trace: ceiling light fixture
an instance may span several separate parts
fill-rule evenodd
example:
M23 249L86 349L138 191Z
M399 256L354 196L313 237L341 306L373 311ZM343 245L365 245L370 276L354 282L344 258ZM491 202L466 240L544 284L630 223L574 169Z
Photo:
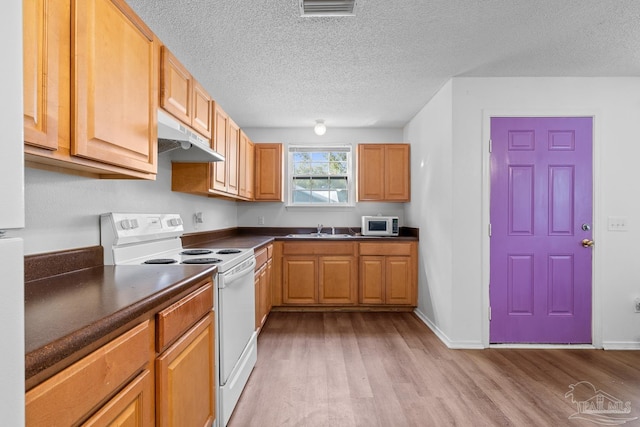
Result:
M316 120L316 125L315 123L314 130L315 134L321 136L325 134L326 132L326 126L324 122L324 120Z

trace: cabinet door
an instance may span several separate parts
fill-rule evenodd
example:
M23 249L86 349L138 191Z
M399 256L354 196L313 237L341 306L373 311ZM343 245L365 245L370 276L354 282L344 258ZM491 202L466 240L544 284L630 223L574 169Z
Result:
M278 143L258 143L254 144L255 152L255 193L254 197L256 201L282 201L282 144Z
M118 427L122 426L133 427L151 427L155 425L154 404L154 392L153 375L149 370L145 370L106 404L83 425L85 427L94 427L109 426Z
M157 78L156 51L153 34L126 4L123 0L74 0L72 9L74 40L72 47L73 68L72 91L73 118L74 139L71 154L147 173L155 173L157 168Z
M272 296L273 288L272 284L273 282L273 259L269 258L267 262L266 275L266 281L265 288L266 286L265 305L265 311L267 317L270 312L273 304Z
M412 275L412 265L410 257L386 256L385 275L385 300L386 304L412 305L416 305L416 299L414 287L414 281Z
M253 199L254 195L254 182L253 178L254 174L254 148L252 143L244 132L240 130L239 157L239 196L240 196L249 200Z
M161 83L161 107L181 121L187 124L191 124L192 108L193 79L189 72L165 46L161 47Z
M215 417L214 346L214 327L213 312L209 314L187 332L174 344L156 359L156 392L157 400L156 417L158 426L200 426L211 425Z
M385 256L360 256L360 289L359 302L363 304L384 304L385 300L385 288L384 284L385 276Z
M24 0L23 5L23 93L24 139L27 144L51 150L58 149L58 137L67 142L69 138L70 56L70 4L68 0Z
M385 146L384 183L384 199L388 201L410 201L410 178L409 167L410 163L409 154L410 146L407 144L389 144Z
M358 149L358 201L384 200L385 173L384 144L359 144Z
M226 158L225 161L212 163L211 182L212 180L211 188L214 190L226 192L227 190L227 172L229 161L227 150L227 146L229 127L229 117L216 102L214 106L214 126L213 149Z
M260 270L255 272L254 277L254 284L255 306L255 330L259 329L261 325L261 297L260 274Z
M357 269L355 257L345 256L319 256L319 277L318 281L319 297L319 302L327 304L356 304L358 300L357 291Z
M287 256L283 258L283 304L314 304L318 302L317 293L317 256Z
M227 188L226 192L233 195L238 195L239 191L239 153L240 131L239 127L230 117L228 121L229 126L227 148L227 156L225 162L227 165Z
M261 328L265 323L268 312L268 299L270 299L269 292L270 294L270 289L267 282L267 267L265 264L256 274L258 281L258 290L256 304L258 308L256 314L256 329Z
M210 139L212 134L212 100L210 96L202 86L195 80L193 82L193 111L191 123L193 129L207 138Z

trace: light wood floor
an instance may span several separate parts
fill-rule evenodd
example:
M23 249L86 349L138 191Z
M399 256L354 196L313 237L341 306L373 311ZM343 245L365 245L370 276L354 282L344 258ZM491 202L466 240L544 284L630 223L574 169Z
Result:
M614 398L630 403L631 413L614 416L627 418L640 417L640 351L497 349L473 350L450 350L412 313L294 313L272 312L259 338L258 361L229 424L234 427L257 426L263 427L278 426L480 426L596 426L592 421L568 418L577 411L577 405L564 395L570 391L570 385L585 381ZM584 383L576 386L574 400L583 401L595 396L595 391ZM640 425L639 418L625 425Z

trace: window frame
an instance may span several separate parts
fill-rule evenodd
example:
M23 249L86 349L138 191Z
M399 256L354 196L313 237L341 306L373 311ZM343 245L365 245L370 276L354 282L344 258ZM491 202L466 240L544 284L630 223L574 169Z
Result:
M353 144L304 144L298 143L288 145L286 158L287 164L286 172L287 194L287 208L336 208L355 207L356 189L355 182L354 149ZM346 152L347 156L347 170L346 174L347 184L347 201L334 203L306 203L293 201L294 185L294 166L293 155L297 152L330 152L337 151ZM325 175L329 177L332 175Z

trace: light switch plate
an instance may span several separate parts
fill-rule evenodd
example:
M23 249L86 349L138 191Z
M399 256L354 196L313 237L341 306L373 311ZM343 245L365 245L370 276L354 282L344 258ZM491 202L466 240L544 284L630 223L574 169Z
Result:
M608 230L611 231L627 231L628 229L628 219L627 217L615 216L611 216L609 217L608 218Z

